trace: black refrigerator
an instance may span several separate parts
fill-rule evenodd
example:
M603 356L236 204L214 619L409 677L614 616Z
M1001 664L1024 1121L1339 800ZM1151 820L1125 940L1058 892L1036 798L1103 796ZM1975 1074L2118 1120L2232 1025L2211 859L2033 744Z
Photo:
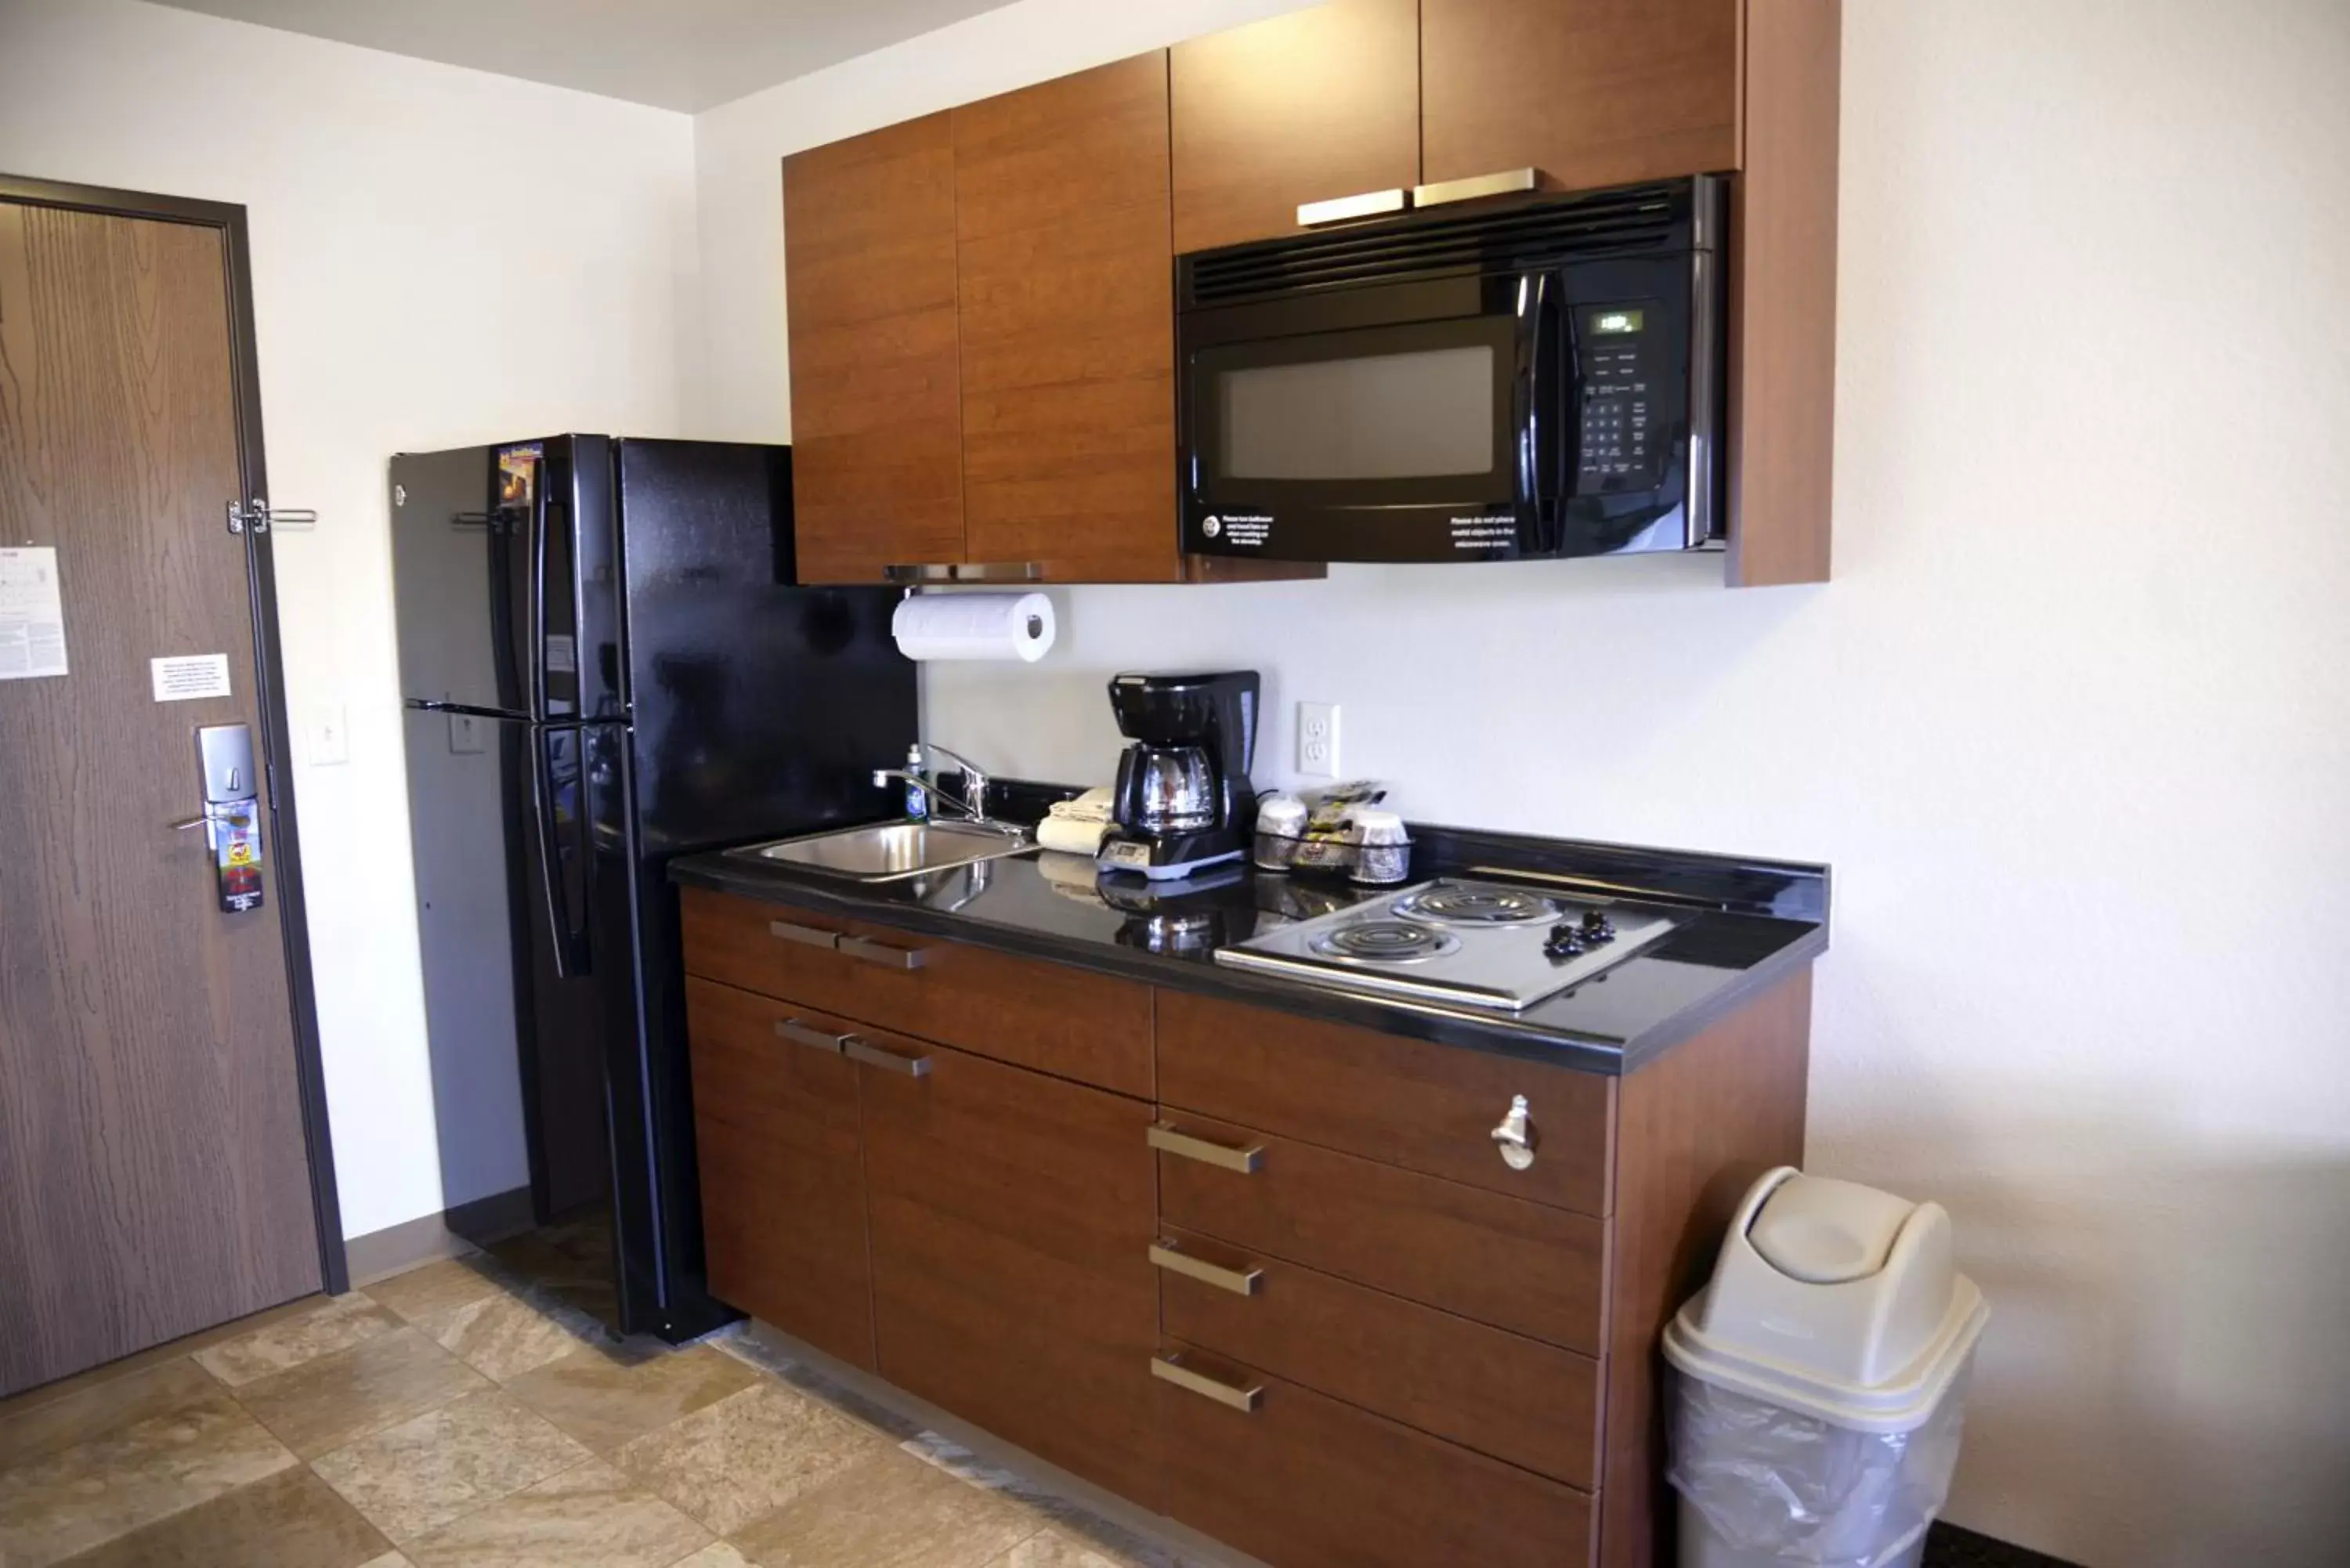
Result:
M899 765L917 734L916 675L889 636L896 590L795 587L789 448L569 435L393 458L390 468L394 576L408 787L434 1102L450 1227L512 1259L619 1331L688 1339L733 1315L706 1294L675 892L664 867L677 854L898 815L903 796L870 782L874 768Z

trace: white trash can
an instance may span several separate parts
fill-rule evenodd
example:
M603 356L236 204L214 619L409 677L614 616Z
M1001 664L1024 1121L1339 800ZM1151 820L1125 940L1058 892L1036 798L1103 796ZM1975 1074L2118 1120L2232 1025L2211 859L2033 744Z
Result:
M1979 1289L1954 1270L1950 1218L1937 1203L1914 1204L1877 1189L1778 1168L1754 1184L1733 1219L1711 1282L1667 1324L1662 1349L1673 1369L1670 1480L1679 1494L1680 1568L1916 1568L1930 1522L1944 1504L1959 1451L1966 1374L1989 1312Z

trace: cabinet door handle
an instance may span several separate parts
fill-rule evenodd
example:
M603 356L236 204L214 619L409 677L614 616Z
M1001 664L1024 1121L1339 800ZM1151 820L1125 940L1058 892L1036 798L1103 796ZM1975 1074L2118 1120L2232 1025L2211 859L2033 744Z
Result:
M1262 1280L1263 1269L1252 1263L1240 1268L1224 1267L1181 1250L1180 1242L1170 1238L1161 1238L1149 1247L1149 1261L1158 1268L1183 1275L1244 1297L1256 1294Z
M931 1062L927 1054L907 1054L887 1050L854 1034L842 1037L841 1051L851 1060L910 1077L925 1077L931 1072Z
M836 945L838 951L858 961L895 969L910 971L922 967L926 957L923 950L898 948L860 937L844 934L838 937Z
M841 1054L851 1036L828 1033L809 1026L795 1018L776 1021L773 1030L778 1037L795 1044L836 1054Z
M1410 204L1410 193L1403 188L1392 188L1302 203L1296 208L1296 221L1299 227L1313 227L1367 217L1402 212Z
M1535 1161L1540 1140L1538 1131L1532 1120L1527 1097L1522 1095L1513 1096L1513 1104L1500 1124L1492 1129L1491 1136L1506 1165L1512 1169L1523 1171L1531 1168Z
M1256 1171L1263 1165L1263 1147L1258 1143L1237 1148L1186 1134L1166 1123L1153 1123L1147 1134L1148 1146L1154 1149L1243 1174Z
M1414 206L1428 207L1499 195L1529 192L1540 188L1544 176L1539 169L1524 168L1415 186L1411 193Z
M776 938L815 947L831 949L839 941L839 934L831 930L810 927L779 919L769 921L769 931Z
M1160 1352L1153 1355L1150 1369L1153 1376L1240 1411L1253 1414L1262 1403L1263 1386L1253 1382L1243 1385L1231 1384L1206 1376L1184 1365L1180 1354Z

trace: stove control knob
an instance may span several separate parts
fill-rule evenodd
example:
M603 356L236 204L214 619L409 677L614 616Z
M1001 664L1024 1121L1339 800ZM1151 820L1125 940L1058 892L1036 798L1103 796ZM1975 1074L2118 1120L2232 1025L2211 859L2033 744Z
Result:
M1564 921L1552 929L1544 942L1544 950L1547 956L1559 960L1569 959L1582 955L1589 945L1583 931L1572 923Z
M1586 911L1582 919L1580 929L1585 939L1594 944L1606 942L1613 940L1617 933L1613 921L1604 910L1596 908Z
M1516 1095L1507 1114L1491 1134L1505 1164L1513 1170L1524 1171L1534 1163L1539 1139L1537 1131L1531 1120L1527 1098Z

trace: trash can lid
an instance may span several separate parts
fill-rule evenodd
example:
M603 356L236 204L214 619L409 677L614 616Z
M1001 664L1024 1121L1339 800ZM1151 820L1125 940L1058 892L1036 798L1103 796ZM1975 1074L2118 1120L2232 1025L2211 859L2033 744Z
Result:
M1895 1241L1918 1206L1888 1193L1852 1182L1797 1175L1780 1185L1767 1199L1748 1231L1748 1238L1763 1259L1795 1280L1816 1284L1840 1283L1879 1272L1885 1268Z
M1668 1360L1682 1373L1856 1430L1897 1433L1923 1424L1955 1379L1987 1321L1988 1310L1975 1283L1955 1272L1950 1216L1939 1206L1780 1168L1753 1184L1731 1225L1710 1283L1666 1327L1663 1348Z

